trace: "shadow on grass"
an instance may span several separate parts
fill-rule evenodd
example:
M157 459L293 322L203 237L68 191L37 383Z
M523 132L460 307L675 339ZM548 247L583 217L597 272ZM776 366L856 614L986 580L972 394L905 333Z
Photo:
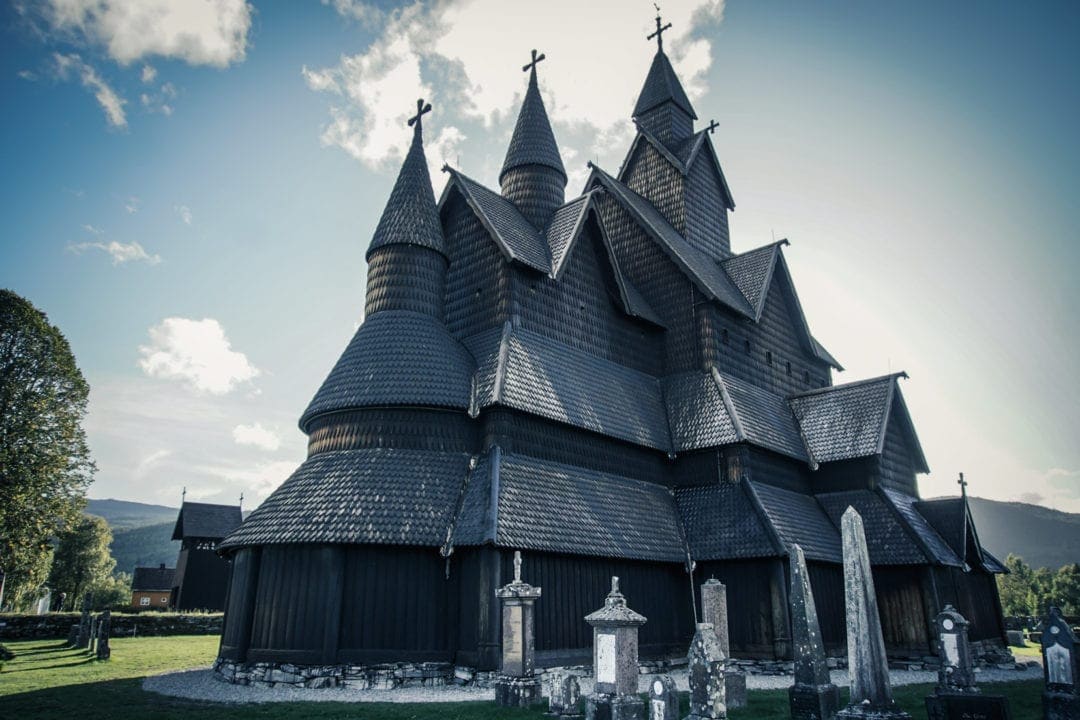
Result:
M95 657L90 656L80 659L72 658L73 662L57 663L46 665L38 665L5 671L3 675L12 675L17 673L28 672L60 668L71 668L88 663L96 661Z

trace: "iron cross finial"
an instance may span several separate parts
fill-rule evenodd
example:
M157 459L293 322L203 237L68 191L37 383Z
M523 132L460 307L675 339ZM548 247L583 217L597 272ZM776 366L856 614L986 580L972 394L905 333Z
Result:
M425 104L424 100L422 98L417 100L417 114L408 120L408 125L411 126L416 125L416 131L421 132L421 121L422 115L430 112L432 108L430 103Z
M239 497L239 502L242 508L242 505L244 497L243 492L242 492Z
M514 558L514 584L521 584L521 571L522 559L520 551L515 551Z
M705 129L707 131L711 134L714 134L715 129L720 125L713 119Z
M968 484L964 477L964 475L961 471L959 474L958 484L960 485L962 491L962 495L966 495L966 488Z
M657 40L659 53L663 51L662 44L662 34L664 32L672 27L670 22L663 26L662 23L659 6L654 4L657 10L656 23L656 31L646 37L650 40L655 37Z
M532 70L535 74L536 65L541 61L545 60L546 58L545 54L541 53L538 56L538 51L535 49L531 49L531 62L523 66L522 69L525 72Z
M182 486L182 503L183 503L186 497L186 486Z

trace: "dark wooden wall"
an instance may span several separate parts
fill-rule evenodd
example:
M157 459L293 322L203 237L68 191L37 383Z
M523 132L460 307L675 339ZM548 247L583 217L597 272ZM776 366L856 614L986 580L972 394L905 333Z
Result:
M977 569L966 572L959 568L934 568L934 575L941 606L939 612L947 603L952 605L970 622L969 637L973 640L1004 639L1005 632L996 581L993 575Z
M185 548L180 551L177 562L178 590L176 596L176 610L204 610L221 611L224 607L228 574L227 563L210 549Z
M910 653L924 655L931 651L928 629L928 620L922 590L923 566L880 566L872 569L883 635L887 649L894 653Z
M899 491L911 495L917 495L915 461L915 456L908 437L902 429L900 414L894 405L887 423L884 449L880 460L879 481L883 487Z
M759 560L699 562L695 574L695 585L699 585L713 576L724 583L727 590L730 641L733 654L742 657L772 658L775 654L774 640L777 626L772 599L773 587L778 559L763 559ZM780 628L782 634L786 635L786 628Z
M839 565L815 562L808 562L807 566L823 641L828 651L838 652L846 645L846 625L843 568Z

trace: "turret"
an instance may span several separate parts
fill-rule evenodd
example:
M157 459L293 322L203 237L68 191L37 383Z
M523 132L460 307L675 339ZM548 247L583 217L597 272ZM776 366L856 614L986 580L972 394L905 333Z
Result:
M444 315L444 291L448 258L422 143L422 115L431 110L431 106L418 100L417 115L408 121L414 129L412 142L367 252L368 272L365 312L367 317L384 310L406 310L430 315L441 321Z
M657 14L655 32L649 35L647 39L656 38L658 48L633 112L633 118L642 127L671 149L693 135L693 123L697 116L662 47L662 34L671 27L670 23L662 26L661 19Z
M502 195L511 201L536 228L543 229L556 209L564 203L567 177L541 96L538 90L536 64L546 57L533 49L531 62L522 68L530 74L528 87L499 178Z

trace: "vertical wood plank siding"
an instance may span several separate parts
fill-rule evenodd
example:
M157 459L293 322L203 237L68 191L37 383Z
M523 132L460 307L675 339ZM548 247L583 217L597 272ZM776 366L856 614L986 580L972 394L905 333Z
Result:
M927 630L927 623L921 591L921 570L920 566L900 567L878 567L872 569L884 639L888 649L893 652L910 652L924 655L931 650Z
M816 562L808 562L807 567L823 640L828 650L837 651L846 645L846 622L843 571L842 566Z
M730 639L733 652L743 657L773 657L774 651L772 642L774 635L770 589L770 581L775 559L711 562L699 562L694 578L696 587L711 577L715 577L727 586Z
M893 407L887 425L884 450L880 462L880 482L884 487L912 495L917 495L915 462L908 441L903 433L898 411Z
M386 245L374 251L369 260L368 267L365 315L369 316L381 310L402 310L423 313L443 321L446 270L447 261L441 254L429 248L406 245Z

